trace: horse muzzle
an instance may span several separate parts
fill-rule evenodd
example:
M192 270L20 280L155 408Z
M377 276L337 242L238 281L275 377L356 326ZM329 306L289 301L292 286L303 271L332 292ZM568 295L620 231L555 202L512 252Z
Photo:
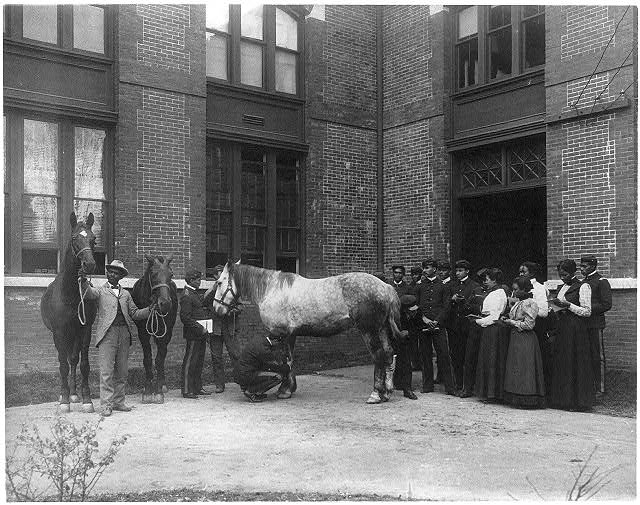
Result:
M91 260L87 261L81 261L81 266L79 272L79 273L87 275L93 274L96 268L96 264L94 260Z
M157 301L158 308L161 313L166 314L171 310L172 303L171 300L163 297L159 297Z

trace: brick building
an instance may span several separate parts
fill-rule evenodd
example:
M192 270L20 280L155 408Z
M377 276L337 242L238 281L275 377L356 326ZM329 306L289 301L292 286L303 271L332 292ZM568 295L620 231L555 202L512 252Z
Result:
M121 258L130 269L129 286L142 271L144 254L174 254L173 266L179 283L187 265L208 270L228 258L316 277L357 270L373 272L400 263L409 266L425 258L469 259L476 266L496 265L512 277L522 259L543 263L553 287L557 260L593 252L615 291L606 331L608 366L629 369L636 367L637 127L637 8L621 6L353 6L129 5L4 6L5 366L7 373L58 369L54 346L39 317L39 299L58 268L58 248L67 241L69 212L96 214L99 264ZM327 341L299 338L300 359L329 352L364 360L367 352L354 334ZM261 329L255 309L247 306L238 327L241 338ZM183 345L179 323L167 358L176 365L181 360ZM140 346L134 346L134 367L141 364Z

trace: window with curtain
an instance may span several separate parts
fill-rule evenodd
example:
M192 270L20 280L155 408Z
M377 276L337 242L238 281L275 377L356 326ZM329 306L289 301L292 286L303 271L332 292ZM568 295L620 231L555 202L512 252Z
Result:
M490 79L500 78L511 75L512 71L512 38L511 15L511 5L504 5L502 6L491 6L489 12L489 30L487 39L488 45L489 59Z
M264 55L263 30L264 7L261 5L241 5L241 37L240 48L241 70L240 83L257 87L263 87L263 59Z
M528 5L522 7L523 18L521 31L522 39L523 69L527 69L539 66L544 65L545 61L545 5Z
M292 94L296 94L297 90L297 70L298 48L298 23L294 18L282 10L276 7L276 39L275 62L275 89L278 91Z
M228 80L228 58L230 38L229 23L230 15L229 4L225 3L214 3L206 5L206 75L217 79Z
M462 10L458 13L457 20L457 26L458 30L457 37L458 42L456 46L457 68L457 80L459 89L474 85L478 82L478 6L473 6Z

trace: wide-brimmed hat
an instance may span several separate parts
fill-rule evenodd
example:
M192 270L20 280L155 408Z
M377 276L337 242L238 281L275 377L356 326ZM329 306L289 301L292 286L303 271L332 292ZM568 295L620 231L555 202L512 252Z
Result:
M125 267L122 261L118 260L113 260L110 264L105 267L108 270L117 270L125 276L129 273L127 269Z

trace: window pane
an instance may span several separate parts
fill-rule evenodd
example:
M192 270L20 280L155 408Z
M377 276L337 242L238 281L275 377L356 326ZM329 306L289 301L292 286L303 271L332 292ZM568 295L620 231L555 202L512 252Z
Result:
M92 212L95 218L94 225L92 226L92 230L96 238L96 246L99 248L106 248L106 241L104 233L105 224L106 206L104 202L87 200L74 199L74 210L79 220L84 220Z
M229 3L208 3L206 6L206 28L222 31L229 33Z
M22 228L23 242L30 242L55 244L57 241L57 198L25 195L23 199L22 212L23 216L22 223Z
M474 38L465 43L460 44L457 46L458 54L458 87L462 88L476 84L478 81L478 43L477 38Z
M39 250L35 249L22 249L22 273L34 273L57 274L57 265L58 251L55 249L43 249Z
M227 40L226 36L208 32L206 35L206 68L207 76L226 80L228 79L227 68Z
M242 227L241 234L242 238L241 249L243 261L253 265L262 266L265 248L266 214L266 157L262 151L253 149L242 149L242 156L241 219Z
M263 83L262 72L262 46L245 42L241 42L241 83L253 86L262 87Z
M292 257L276 257L276 270L279 270L285 272L298 273L298 258Z
M276 46L283 47L294 50L298 49L297 35L298 29L296 20L288 14L279 9L276 9Z
M278 91L295 94L297 90L296 81L297 74L296 70L297 56L294 54L282 51L276 51L275 59L276 69L276 91Z
M512 46L511 27L495 32L489 36L490 64L490 78L499 78L511 74L511 64Z
M491 7L490 12L490 16L489 29L495 29L507 25L511 24L511 8L508 4L504 6L497 6Z
M105 199L104 184L104 147L106 136L106 131L75 127L75 197L98 199Z
M24 192L54 195L58 195L58 124L50 123L24 119Z
M524 62L524 68L529 68L545 64L545 24L544 16L539 16L523 23Z
M23 37L53 44L57 44L58 23L57 22L57 6L53 5L23 5Z
M241 36L262 40L263 38L263 5L255 5L253 6L241 5Z
M102 8L89 5L73 5L73 47L79 49L104 54L104 9Z
M546 6L542 5L524 5L523 8L523 17L528 17L544 12Z
M209 144L207 150L206 204L206 268L208 277L212 277L215 273L215 266L226 262L227 258L232 256L232 153L229 144Z
M458 39L462 39L468 36L476 34L478 30L477 13L478 13L477 6L473 6L463 10L458 13Z
M3 115L3 185L5 194L8 190L7 179L7 144L6 139L7 137L6 132L7 126L6 119L6 115Z

